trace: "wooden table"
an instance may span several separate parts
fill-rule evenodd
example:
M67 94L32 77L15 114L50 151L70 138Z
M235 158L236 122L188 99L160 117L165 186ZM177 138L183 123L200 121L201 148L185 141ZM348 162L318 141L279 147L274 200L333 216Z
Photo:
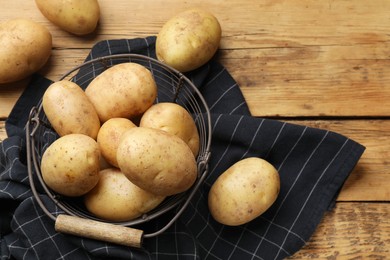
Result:
M215 14L221 23L223 30L219 59L239 84L254 116L272 118L288 122L331 130L345 135L361 143L368 148L345 184L337 200L336 207L326 215L308 244L290 259L381 259L390 258L390 52L390 1L386 0L329 0L325 1L309 0L245 0L214 1L140 0L100 0L101 21L96 34L86 37L77 37L62 31L47 21L38 10L33 1L13 0L0 8L0 21L18 17L30 18L47 26L53 35L53 49L51 59L41 72L50 79L56 80L67 70L83 61L93 44L102 39L132 38L156 35L164 22L178 12L195 5L206 8ZM10 111L26 85L27 81L0 87L0 141L6 138L4 123Z

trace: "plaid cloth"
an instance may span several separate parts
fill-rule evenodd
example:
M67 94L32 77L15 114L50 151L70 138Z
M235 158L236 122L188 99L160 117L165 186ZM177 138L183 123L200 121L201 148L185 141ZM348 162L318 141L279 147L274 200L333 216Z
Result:
M54 232L54 223L42 211L32 196L27 176L24 128L31 107L37 104L51 81L36 74L30 84L16 104L6 124L6 129L9 137L0 144L1 251L1 259L188 259L282 259L295 253L308 241L326 211L331 209L341 187L364 151L363 146L342 135L329 131L267 119L252 117L239 87L225 68L215 61L211 61L203 67L187 75L200 90L209 105L212 116L212 143L208 177L183 214L169 229L157 237L145 238L141 249L130 248ZM261 216L247 224L236 227L228 227L215 222L208 211L207 202L208 191L216 178L230 166L239 160L251 156L256 156L266 159L278 169L281 180L281 189L277 201ZM86 60L110 54L129 53L136 53L155 57L155 37L134 39L110 40L99 42L92 49ZM169 213L141 227L147 230L159 230L173 216ZM62 212L42 193L42 199L54 215Z

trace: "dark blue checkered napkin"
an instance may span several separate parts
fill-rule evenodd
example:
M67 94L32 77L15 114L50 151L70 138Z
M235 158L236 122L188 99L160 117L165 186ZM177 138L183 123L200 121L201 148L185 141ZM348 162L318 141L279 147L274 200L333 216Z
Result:
M252 117L237 84L225 68L216 61L212 61L202 68L187 74L200 90L209 105L212 115L212 143L208 177L183 214L167 231L157 237L145 238L143 249L137 249L56 233L54 229L54 224L42 211L33 198L29 186L27 174L24 128L31 107L37 104L45 90L51 81L43 77L36 75L15 106L6 124L6 129L9 137L0 144L1 255L1 259L191 259L282 259L293 254L301 248L314 232L324 213L331 208L341 187L364 151L364 147L349 138L333 132L267 119ZM210 187L217 177L231 165L239 160L251 156L263 157L279 170L281 181L281 189L279 197L273 206L261 216L248 224L236 227L224 226L215 222L209 213L207 206L207 197ZM103 41L96 44L87 58L90 59L111 54L128 53L136 53L155 57L155 36L141 39ZM168 214L147 224L146 229L156 230L165 225L172 215ZM42 198L53 213L60 213L59 209L42 194Z

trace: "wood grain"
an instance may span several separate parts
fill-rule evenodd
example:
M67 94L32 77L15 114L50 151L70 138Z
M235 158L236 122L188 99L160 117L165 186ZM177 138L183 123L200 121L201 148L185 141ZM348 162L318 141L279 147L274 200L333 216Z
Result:
M316 116L356 116L361 117L390 116L390 106L383 105L390 97L390 88L387 87L387 83L390 79L390 60L375 61L368 59L362 65L362 61L348 60L340 62L323 58L319 61L307 56L306 60L301 60L299 65L291 64L298 61L288 56L287 52L296 52L288 47L285 51L278 50L279 55L285 55L276 61L270 61L270 56L258 54L266 50L253 50L221 51L222 55L219 60L227 69L240 86L253 115L258 116L274 117L281 116L286 117L305 116L309 117ZM39 72L50 78L56 80L69 69L83 62L90 49L63 49L54 50L50 62ZM9 110L24 88L16 87L0 87L0 106L2 113ZM300 50L307 54L310 50ZM0 117L7 116L0 113Z
M4 119L8 117L9 114L13 107L27 85L28 85L29 79L28 77L27 79L14 83L5 84L1 85L0 83L0 119Z
M346 259L387 259L390 255L390 222L388 218L390 211L390 204L386 203L337 203L335 208L330 212L326 213L322 221L308 243L299 251L288 259L315 259L319 260Z
M27 1L20 9L16 2L9 3L6 8L14 11L2 14L0 21L15 17L14 10L18 10L18 15L36 20L46 25L53 34L53 57L43 73L57 76L66 72L65 68L82 62L92 45L99 40L141 37L156 35L165 21L179 10L194 6L204 6L213 11L220 21L223 29L223 36L220 48L219 59L241 86L252 113L257 116L390 116L390 106L381 105L390 99L390 90L386 83L390 80L389 22L390 2L381 0L367 2L363 0L353 1L263 1L259 3L251 1L229 1L229 6L220 1L188 1L182 2L172 1L145 1L137 5L133 4L130 11L126 0L118 0L114 6L110 1L101 1L102 19L96 34L85 37L76 37L60 30L49 22L39 13L33 1ZM1 100L1 106L9 106L10 101ZM0 88L0 97L7 95Z
M215 14L222 25L223 33L217 58L227 69L240 86L253 116L266 117L307 126L330 130L344 135L366 146L366 151L346 182L337 199L336 207L326 214L308 244L289 259L390 259L390 193L388 189L390 182L390 105L390 47L390 1L386 0L329 0L325 1L307 0L234 0L224 1L189 0L185 1L169 0L116 1L98 0L101 7L101 20L96 33L83 37L77 37L61 30L46 20L36 7L34 1L9 1L0 9L0 22L17 17L29 18L46 25L53 35L53 47L51 59L40 72L49 79L56 80L69 69L83 62L93 45L100 40L144 37L157 34L162 25L177 12L195 6L206 8ZM0 87L0 142L6 138L4 123L16 101L27 85L27 81Z
M140 248L142 245L142 241L143 231L141 230L128 227L94 220L65 214L61 214L57 216L55 223L55 230L58 232L74 235L75 236L84 237L130 247Z
M388 48L383 42L360 47L353 46L291 47L274 49L270 48L249 50L222 51L221 61L239 84L246 99L253 115L270 117L281 116L289 117L302 116L390 116L390 106L382 106L390 97L390 89L386 86L390 78L390 59L382 60L377 60L372 52L378 47L384 50ZM352 56L339 57L339 53L364 53L366 57L356 58Z

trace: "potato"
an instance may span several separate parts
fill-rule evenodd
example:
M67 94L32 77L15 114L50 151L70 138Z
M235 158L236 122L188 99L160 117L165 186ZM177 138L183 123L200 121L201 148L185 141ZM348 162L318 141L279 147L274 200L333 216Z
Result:
M132 118L140 115L148 109L152 105L156 98L157 94L157 87L153 77L150 71L142 65L135 63L120 63L109 68L95 78L88 86L85 91L95 108L102 123L111 118L119 117L122 118Z
M1 48L0 55L0 84L15 82L23 79L31 75L41 69L47 62L51 56L52 44L52 35L45 26L31 20L25 19L13 19L0 23L0 44Z
M65 80L52 83L44 93L42 103L43 109L52 126L59 135L62 136L73 133L85 134L95 139L96 139L100 126L100 121L93 105L89 100L84 91L75 83Z
M84 35L92 33L96 29L100 16L100 9L99 4L97 0L81 0L83 1L75 0L34 0L38 8L45 17L54 24L66 31L72 33L76 35Z
M175 103L163 102L154 105L147 110L142 117L140 121L140 127L147 127L159 129L175 135L179 137L184 141L185 141L192 151L195 157L198 155L199 149L199 137L198 130L192 117L190 113L183 107Z
M58 139L51 144L45 151L41 160L41 173L44 181L49 188L60 194L71 197L84 195L92 189L97 183L99 179L100 163L100 152L96 141L90 137L82 134L69 134Z
M180 13L168 20L163 26L157 35L156 44L156 53L158 60L163 62L182 72L185 72L193 70L207 63L215 54L218 49L221 38L221 27L218 21L214 15L202 9L191 9Z
M97 137L97 141L101 152L103 157L105 158L107 162L113 166L118 167L117 159L116 158L117 150L119 143L119 141L123 133L127 131L127 130L136 126L131 120L124 118L111 118L104 123L101 127L98 133Z
M136 218L148 212L156 207L164 200L164 196L155 195L142 189L130 182L120 170L116 168L109 168L100 172L100 179L97 185L89 192L84 197L84 202L87 209L96 216L109 221L128 221Z
M141 127L136 127L128 130L122 137L119 144L117 152L117 159L119 167L128 179L136 185L143 189L158 195L167 196L182 192L190 188L197 178L197 167L194 155L186 143L178 137L161 130L157 129Z
M260 158L250 157L239 161L233 165L218 177L212 186L209 193L208 200L209 209L214 219L223 225L235 226L244 224L256 218L265 212L275 201L279 193L280 187L279 175L276 169L268 162Z

